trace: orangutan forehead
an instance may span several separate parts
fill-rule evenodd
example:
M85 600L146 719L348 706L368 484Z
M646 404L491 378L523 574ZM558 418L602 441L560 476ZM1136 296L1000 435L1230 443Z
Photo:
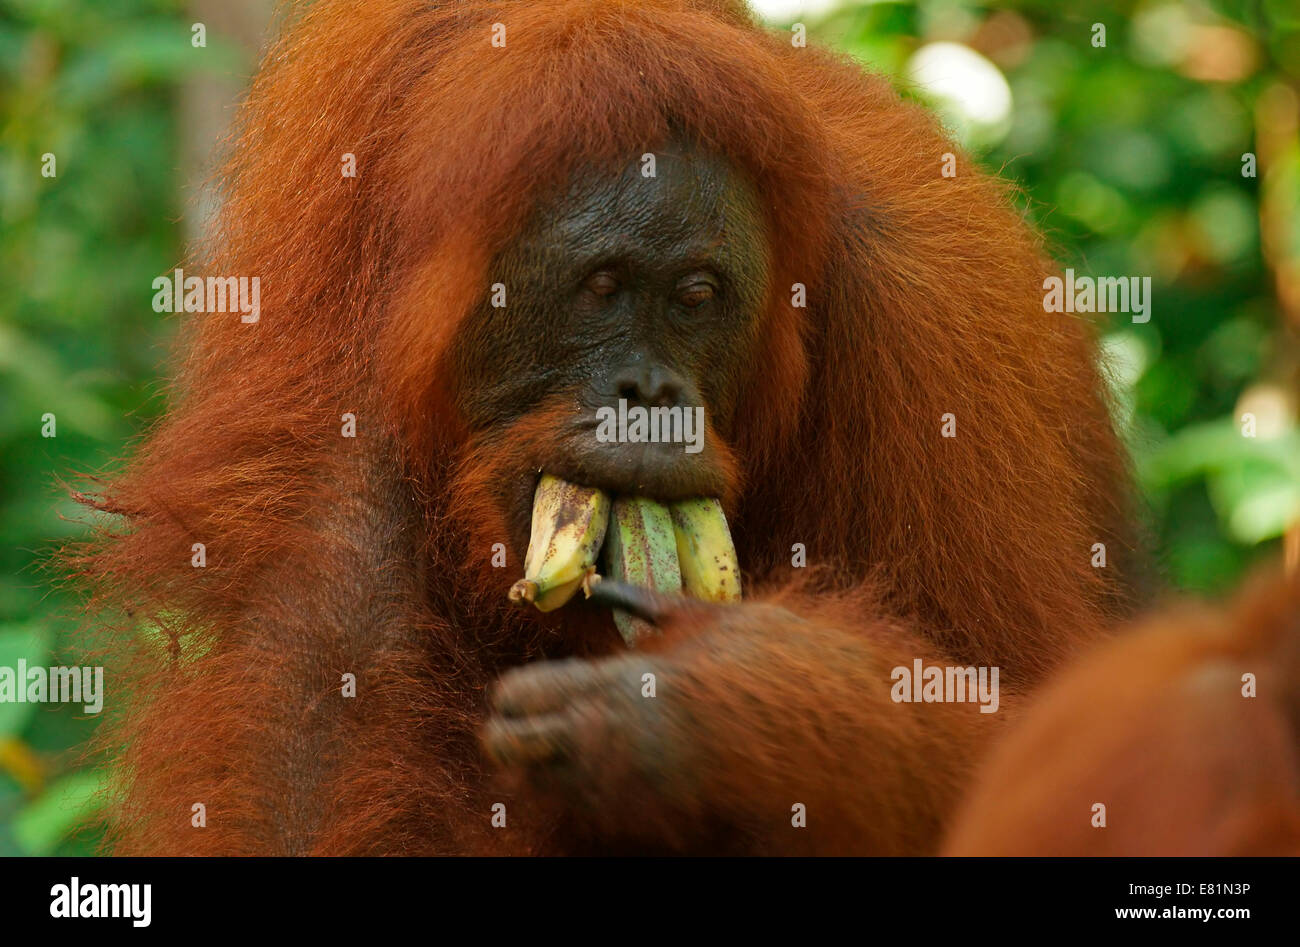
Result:
M653 174L646 173L647 161L641 157L614 171L595 171L590 168L577 172L564 199L541 206L522 239L532 250L564 255L567 259L628 256L650 252L665 260L675 257L704 259L752 253L763 234L762 212L756 191L746 175L723 157L687 148L676 148L654 155Z

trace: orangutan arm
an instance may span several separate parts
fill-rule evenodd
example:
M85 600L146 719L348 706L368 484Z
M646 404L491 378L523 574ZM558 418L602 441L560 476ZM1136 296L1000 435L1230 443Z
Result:
M920 658L925 666L954 664L914 632L883 622L839 626L825 608L806 603L816 619L799 618L800 602L786 608L762 604L682 608L669 620L663 637L642 651L597 662L562 661L521 668L505 676L494 695L495 715L484 732L488 749L522 784L566 814L563 844L576 851L646 851L856 854L920 853L935 850L945 823L987 741L999 730L1007 700L996 713L981 713L975 703L900 703L891 699L891 672ZM806 827L794 827L795 806L806 809ZM649 696L647 674L654 674L654 697Z
M245 609L225 620L210 645L157 672L156 697L142 708L125 757L131 768L124 811L117 823L119 853L221 855L461 851L463 822L438 804L451 790L447 757L473 751L468 715L437 682L450 632L420 607L419 521L386 452L371 444L346 441L320 471L319 502L279 554L238 590ZM208 567L216 580L238 549L212 545ZM192 806L204 807L205 825L194 824Z

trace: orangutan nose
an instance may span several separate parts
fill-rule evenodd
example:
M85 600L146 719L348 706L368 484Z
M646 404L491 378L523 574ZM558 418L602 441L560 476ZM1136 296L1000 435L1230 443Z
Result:
M616 371L612 378L612 386L617 399L626 400L629 406L658 407L672 407L685 406L693 387L676 372L657 364L642 364L630 365Z

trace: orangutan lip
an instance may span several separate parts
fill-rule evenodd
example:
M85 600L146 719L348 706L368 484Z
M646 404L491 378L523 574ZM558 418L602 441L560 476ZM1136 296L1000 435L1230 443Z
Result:
M725 491L725 479L707 451L700 454L685 454L680 445L656 443L609 444L596 442L588 430L579 435L565 438L557 455L544 463L546 471L569 481L599 488L612 496L633 495L669 502L693 496L722 496Z

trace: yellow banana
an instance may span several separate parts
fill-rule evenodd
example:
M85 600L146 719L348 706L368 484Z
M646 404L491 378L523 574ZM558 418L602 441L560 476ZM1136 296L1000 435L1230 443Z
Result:
M741 596L740 574L736 552L720 502L715 498L693 498L675 503L669 509L675 535L675 542L680 571L685 589L693 597L709 601L723 602L739 600Z
M509 598L516 603L530 603L542 611L551 611L565 604L577 591L595 579L595 563L606 532L610 514L610 498L598 489L578 486L546 473L539 482L534 495L530 540L525 562L525 577L514 584L509 591Z
M607 574L616 580L666 593L685 591L698 599L720 602L740 600L741 586L736 552L718 499L696 497L667 506L643 497L620 497L612 501L599 489L575 485L548 474L540 479L534 497L530 540L525 562L525 577L512 586L508 595L513 602L530 603L543 612L562 607L580 588L587 590L600 578L594 573L597 557L603 555ZM615 608L613 619L628 644L653 630L646 622Z
M635 497L621 497L614 500L604 552L607 573L612 579L665 592L675 592L682 589L672 519L666 507L652 500ZM617 628L630 646L637 638L654 631L650 625L640 619L616 609L613 614Z

